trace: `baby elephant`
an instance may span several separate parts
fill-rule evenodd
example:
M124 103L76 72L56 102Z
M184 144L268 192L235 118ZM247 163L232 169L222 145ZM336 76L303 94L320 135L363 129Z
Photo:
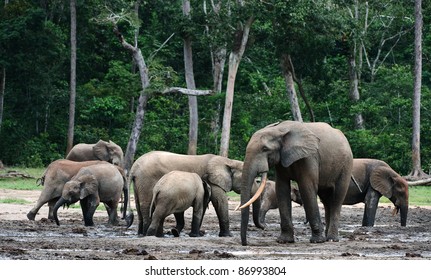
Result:
M267 212L271 209L277 209L278 207L277 197L275 187L275 182L271 180L267 180L265 189L261 195L260 200L260 208L253 208L253 218L255 225L262 228L266 228L265 219ZM291 182L291 200L301 205L302 205L302 202L296 182ZM252 193L255 193L261 182L257 180L253 186Z
M163 228L164 220L169 214L174 214L177 221L177 226L172 230L173 236L178 236L184 226L184 213L189 207L193 207L193 214L191 228L190 237L197 237L202 236L200 230L204 214L210 200L211 194L211 188L198 174L194 173L179 171L171 171L163 176L155 185L153 191L153 196L150 209L151 217L152 221L147 232L147 236L154 235L158 237L163 237Z
M127 208L127 204L128 192L125 173L122 169L109 163L82 167L74 177L64 185L61 198L58 200L53 209L54 220L59 224L57 213L58 209L65 204L68 206L80 200L85 226L93 226L93 215L100 202L104 203L108 213L110 225L118 225L117 209L123 190L124 198L124 207L123 211L125 212Z

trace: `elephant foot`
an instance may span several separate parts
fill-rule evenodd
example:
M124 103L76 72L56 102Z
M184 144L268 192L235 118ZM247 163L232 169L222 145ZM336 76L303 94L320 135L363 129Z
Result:
M134 216L133 212L129 212L126 216L125 219L127 228L128 228L133 224Z
M94 226L94 222L85 222L85 226L87 227Z
M310 239L310 243L324 243L326 240L327 239L320 235L318 236L312 236Z
M173 228L172 227L171 232L174 237L179 237L180 235L180 231L177 230L179 229Z
M205 231L201 231L201 229L198 233L194 232L190 232L189 235L191 237L201 237L205 235Z
M30 220L34 221L35 219L36 213L30 212L27 214L27 218Z
M219 233L219 237L231 237L233 236L231 232L228 230L226 231L220 231Z
M276 239L277 243L283 244L290 243L294 243L294 238L292 234L283 234L283 233Z
M326 239L326 241L331 242L339 242L339 238L336 236L328 236Z

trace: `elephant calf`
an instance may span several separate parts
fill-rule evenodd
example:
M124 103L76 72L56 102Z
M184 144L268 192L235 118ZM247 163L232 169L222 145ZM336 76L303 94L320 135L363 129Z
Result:
M254 224L258 227L262 228L262 229L266 227L265 222L265 217L267 213L270 209L277 209L278 207L277 197L275 187L275 182L271 180L267 180L265 189L262 193L260 198L260 202L254 203L253 206L253 216ZM299 193L298 186L293 181L291 189L291 200L301 205L302 205L302 201ZM260 181L257 181L255 185L252 190L252 194L256 193L258 186L259 188Z
M97 143L93 144L80 143L74 146L70 151L66 157L66 159L79 162L83 161L96 160L106 161L119 166L123 167L124 156L123 152L120 146L109 140L109 142L101 140L100 139Z
M53 211L54 219L59 226L59 222L57 212L59 208L65 204L68 206L79 201L82 209L85 226L94 226L93 217L94 213L100 202L103 202L107 210L109 218L109 224L114 225L118 225L117 208L123 191L124 195L124 211L123 215L125 216L127 207L128 190L124 171L119 167L106 162L105 164L94 165L81 168L77 174L69 181L64 186L61 197L54 206Z
M36 215L41 207L48 202L49 210L48 215L48 219L54 220L53 213L53 208L55 204L61 196L65 183L69 181L72 177L76 175L81 168L84 167L97 164L106 164L105 161L96 160L79 162L63 159L58 159L60 160L53 161L46 169L44 173L40 179L41 183L44 187L39 197L35 206L28 212L27 217L30 220L35 220Z
M177 222L177 226L171 230L174 235L178 237L184 226L184 213L189 207L193 207L193 214L191 228L190 237L197 237L202 235L200 229L205 211L211 198L211 188L198 174L181 171L171 171L160 178L154 187L153 192L153 197L150 208L151 214L151 223L147 232L147 236L154 235L158 237L163 237L163 226L165 218L171 214L175 215Z
M394 204L397 211L400 211L401 221L401 226L406 226L408 207L408 185L406 180L397 173L384 161L373 159L354 159L352 172L355 183L352 178L348 190L344 200L343 205L353 205L359 203L365 203L362 226L374 226L375 218L379 200L382 195L388 198ZM261 208L259 214L259 219L260 223L264 223L265 216L268 209L273 209L278 208L275 193L275 185L267 186L266 194L262 196ZM299 193L292 195L292 200L300 204L303 204Z

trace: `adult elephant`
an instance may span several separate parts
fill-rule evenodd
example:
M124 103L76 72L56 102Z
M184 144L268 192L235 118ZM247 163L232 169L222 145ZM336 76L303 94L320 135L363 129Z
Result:
M74 161L80 161L99 160L106 161L119 166L123 166L124 156L123 152L120 146L109 140L109 142L101 140L94 144L90 144L82 143L75 145L70 151L66 157L66 159Z
M219 222L220 229L219 236L232 236L229 227L229 223L228 202L226 193L232 190L239 194L240 188L243 162L212 154L198 155L187 155L179 154L163 151L153 151L143 155L135 161L131 169L129 177L129 184L133 182L136 206L138 217L138 235L146 235L151 221L150 216L150 207L153 195L153 188L157 181L164 175L175 170L198 173L197 174L211 186L211 201L215 209ZM175 214L177 228L183 227L184 223L184 219L179 215Z
M39 210L44 204L48 203L49 208L48 219L54 220L53 213L53 208L55 204L61 196L65 183L69 181L74 175L76 175L81 168L84 167L97 164L106 164L106 162L98 160L90 161L77 162L69 160L64 159L60 159L54 161L48 165L40 179L41 183L44 187L37 201L35 206L28 212L27 217L30 220L35 220L35 217Z
M82 167L76 175L64 185L61 197L56 203L53 208L53 216L57 225L60 225L57 213L59 208L65 204L68 206L79 201L81 206L85 226L94 226L93 216L100 202L104 203L108 213L110 225L118 225L118 220L117 209L122 193L124 193L125 202L123 216L126 216L128 192L126 176L122 168L109 163L93 165Z
M353 159L352 179L350 182L348 190L344 200L343 205L352 205L360 203L365 203L362 225L370 227L374 226L379 199L383 196L387 197L395 206L395 211L400 213L401 226L406 226L408 210L408 182L395 171L385 162L380 160L364 158L365 159ZM265 189L261 197L261 205L258 214L260 224L264 225L265 216L268 210L278 208L277 197L275 191L275 185L269 184ZM292 193L292 200L302 205L301 195Z
M249 205L259 196L266 184L267 174L271 166L275 166L276 176L276 187L281 223L281 233L277 240L278 243L294 242L291 199L291 180L296 181L302 198L306 216L310 224L312 234L310 242L315 243L329 241L338 241L338 231L341 206L347 191L351 174L353 157L349 143L342 132L325 123L305 123L293 121L286 121L270 125L254 133L247 146L243 168L241 198L241 240L243 245L247 245L247 229L249 217ZM319 196L324 205L326 223L325 238L316 196ZM254 197L250 200L250 195L255 177L262 174L262 183Z
M401 226L406 226L408 210L408 186L407 181L391 168L386 162L375 159L353 159L353 177L359 186L351 182L343 204L347 205L351 205L363 202L365 205L362 226L374 226L377 207L381 196L387 197L395 206L397 213L400 212L400 219Z
M190 237L198 237L202 235L200 230L205 212L210 201L211 193L211 188L198 174L189 172L179 171L171 171L163 176L155 185L153 191L153 197L150 208L151 210L151 223L147 233L148 236L154 235L159 237L163 237L163 226L165 218L171 214L179 214L184 220L184 212L192 206L193 210ZM174 236L178 237L183 228L173 228L172 232Z

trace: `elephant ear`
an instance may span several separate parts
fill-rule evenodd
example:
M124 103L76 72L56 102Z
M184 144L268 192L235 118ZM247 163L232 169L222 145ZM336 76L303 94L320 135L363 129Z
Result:
M388 167L385 167L381 166L376 168L372 171L370 178L371 187L380 193L384 196L388 198L391 198L393 194L393 186L395 182L394 179L400 176L392 169Z
M216 185L223 189L226 193L232 190L233 182L233 173L230 164L230 159L221 156L217 156L213 158L208 162L206 177L202 178L212 185Z
M92 175L85 175L81 177L80 182L81 180L80 189L80 199L84 199L86 197L90 195L98 195L98 186L97 179Z
M301 123L296 123L294 124L290 123L281 130L282 135L281 162L284 167L289 167L293 163L301 159L317 154L319 148L319 144L320 140L312 131L307 128Z
M100 160L104 161L108 161L110 160L109 155L109 153L107 149L108 142L101 140L99 140L93 147L93 152L96 157Z

